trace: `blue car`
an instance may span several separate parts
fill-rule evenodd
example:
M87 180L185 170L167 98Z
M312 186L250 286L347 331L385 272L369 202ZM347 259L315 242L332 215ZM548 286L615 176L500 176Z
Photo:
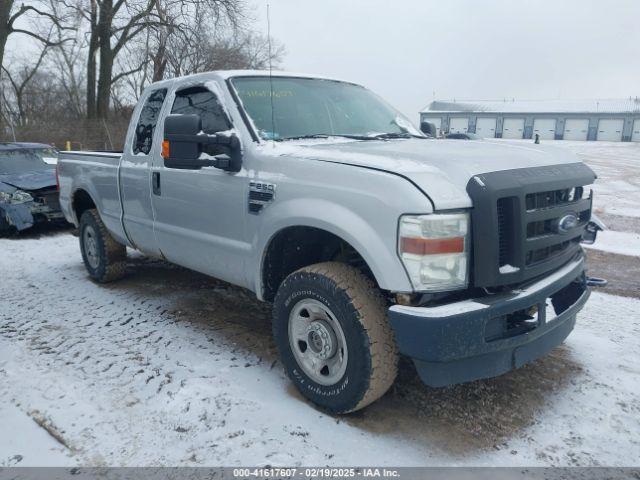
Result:
M64 222L64 217L60 209L54 162L58 153L50 145L31 143L0 143L0 235L5 235L12 232L25 230L39 223Z

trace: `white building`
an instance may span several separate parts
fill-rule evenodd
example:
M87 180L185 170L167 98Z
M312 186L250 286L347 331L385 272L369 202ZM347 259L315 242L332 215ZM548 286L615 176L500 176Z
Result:
M432 101L420 114L421 122L430 122L443 133L475 133L483 137L531 139L537 134L543 139L627 141L640 142L640 97L625 99L585 100L493 101Z

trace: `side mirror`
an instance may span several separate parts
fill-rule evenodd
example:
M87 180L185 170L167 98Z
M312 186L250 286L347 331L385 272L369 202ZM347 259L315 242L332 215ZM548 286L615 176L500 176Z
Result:
M421 122L420 126L420 130L427 135L434 137L437 137L437 134L435 124L428 122Z
M241 156L240 141L234 133L212 134L206 134L202 132L201 120L199 116L194 114L185 115L170 115L165 119L164 128L164 139L162 147L162 154L165 166L169 168L186 169L199 169L205 166L211 166L235 173L241 169ZM208 145L215 145L220 154L210 155L205 151Z
M590 220L586 225L584 233L583 232L581 243L588 244L593 244L596 240L598 232L606 230L607 228L603 222L593 213Z

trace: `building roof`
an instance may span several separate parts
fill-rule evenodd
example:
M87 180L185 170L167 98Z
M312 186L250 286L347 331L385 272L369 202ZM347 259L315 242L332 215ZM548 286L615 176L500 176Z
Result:
M432 102L423 109L420 113L448 113L471 112L518 113L640 113L640 97L620 99L563 100L489 100L482 100L444 101L437 100Z

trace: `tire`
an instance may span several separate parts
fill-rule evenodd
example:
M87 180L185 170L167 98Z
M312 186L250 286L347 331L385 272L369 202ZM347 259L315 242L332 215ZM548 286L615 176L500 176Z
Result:
M125 275L126 265L126 247L118 242L110 235L95 209L85 210L81 217L79 229L79 240L84 264L91 278L100 283L112 282L121 278Z
M358 270L343 263L327 262L303 268L289 275L280 286L274 302L273 334L286 372L302 395L329 413L343 414L361 409L383 396L397 376L398 354L392 331L387 321L385 300L373 283Z

